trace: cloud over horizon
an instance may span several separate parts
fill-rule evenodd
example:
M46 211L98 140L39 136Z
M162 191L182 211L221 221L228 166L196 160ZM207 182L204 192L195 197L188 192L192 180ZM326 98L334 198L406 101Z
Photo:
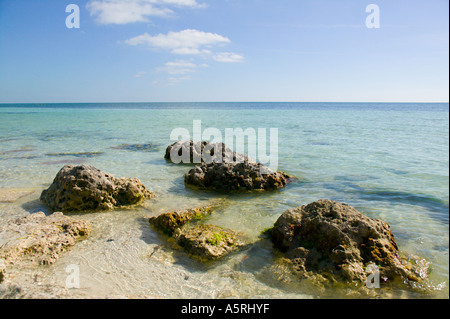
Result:
M238 62L242 62L244 59L245 58L241 55L235 53L229 52L222 52L215 54L213 57L213 59L219 62L234 63Z

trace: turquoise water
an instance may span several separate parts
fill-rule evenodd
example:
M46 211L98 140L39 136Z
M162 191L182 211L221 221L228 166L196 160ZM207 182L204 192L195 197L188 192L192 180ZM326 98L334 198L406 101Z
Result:
M449 257L449 104L327 103L143 103L139 104L90 104L0 105L0 188L33 189L35 193L14 203L0 203L0 223L18 215L47 209L37 200L41 191L49 185L60 168L67 163L87 163L117 176L137 177L157 195L156 199L133 211L102 213L82 217L90 219L101 229L119 240L129 237L132 227L136 227L131 248L144 250L165 241L143 226L140 218L153 215L182 206L189 206L217 199L224 201L224 207L211 216L208 222L239 231L251 241L257 241L260 231L271 226L284 210L324 198L345 202L371 217L383 219L390 224L401 251L425 258L431 262L432 269L427 296L433 298L448 297ZM190 167L172 165L163 160L165 149L171 143L170 134L174 128L186 128L192 133L194 120L202 120L202 130L212 126L224 132L226 128L277 128L279 142L278 169L300 178L283 190L262 194L222 195L185 189L183 177ZM306 287L269 280L263 265L273 258L271 247L261 244L249 254L248 262L241 263L238 270L232 263L233 258L205 270L182 255L177 255L181 261L173 261L169 248L160 261L204 281L191 297L229 297L224 291L232 291L231 297L256 297L264 295L275 297L346 297L347 292L313 292ZM89 283L93 276L91 268L99 269L114 261L95 257L86 262L89 239L80 248L76 248L61 260L61 264L75 260L83 265L89 265L84 272L86 289L78 293L105 295L113 288L106 277L101 285ZM153 291L154 282L150 280L139 288L123 283L128 294L135 295L142 293L162 297L184 297L168 284ZM145 258L137 263L123 252L130 261L120 269L134 269L145 274L149 265ZM245 284L238 285L223 274L224 269L236 271L245 278ZM122 144L153 144L145 150L119 148ZM99 254L106 249L106 243L93 234ZM406 297L424 297L419 294L406 292ZM393 291L392 296L404 296L405 292ZM57 277L55 270L50 270L49 276ZM112 226L114 220L121 225Z

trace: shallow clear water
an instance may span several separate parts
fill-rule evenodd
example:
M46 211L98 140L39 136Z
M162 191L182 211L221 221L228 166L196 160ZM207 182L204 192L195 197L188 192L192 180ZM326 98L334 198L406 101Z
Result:
M33 189L34 193L13 203L0 203L0 223L28 213L47 210L38 200L40 192L47 187L64 164L87 163L117 176L137 177L157 195L156 199L147 201L142 207L80 216L93 222L93 234L64 255L56 264L40 270L43 283L39 285L30 284L30 289L63 287L67 274L64 267L70 264L80 265L82 289L66 291L67 296L148 296L166 298L269 297L280 298L333 297L352 297L347 288L319 291L308 286L271 276L267 266L272 264L275 257L269 242L257 240L261 231L271 226L286 209L299 206L321 198L343 201L353 206L370 217L383 219L390 224L402 252L419 256L431 261L430 284L432 288L425 296L435 298L448 297L449 223L449 104L267 103L219 103L153 104L144 104L0 105L0 188ZM279 137L278 169L300 178L281 191L258 194L225 195L186 189L182 178L191 166L169 164L164 159L165 148L171 143L170 134L174 128L185 128L193 133L193 120L202 120L202 130L212 126L224 132L226 128L277 128ZM164 237L149 228L144 218L182 207L196 206L219 199L224 203L206 222L240 231L250 242L259 241L252 249L235 254L213 265L200 265L181 252L173 249ZM400 290L379 293L381 297L424 297L419 293ZM120 144L154 144L149 150L119 149Z

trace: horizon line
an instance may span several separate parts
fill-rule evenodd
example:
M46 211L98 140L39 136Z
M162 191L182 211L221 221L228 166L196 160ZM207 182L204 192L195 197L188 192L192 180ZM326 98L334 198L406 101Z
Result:
M385 103L410 104L412 103L429 104L441 104L450 103L449 101L435 101L431 102L423 101L141 101L137 102L117 101L112 102L111 101L107 102L0 102L0 105L11 104L30 104L34 105L57 104L117 104L121 103L132 104L157 103L167 103L165 104L174 103L380 103L378 104Z

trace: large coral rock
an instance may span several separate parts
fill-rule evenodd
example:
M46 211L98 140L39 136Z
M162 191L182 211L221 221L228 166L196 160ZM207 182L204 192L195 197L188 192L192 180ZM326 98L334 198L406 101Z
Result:
M291 181L291 177L282 172L276 172L271 170L260 163L242 162L244 163L213 163L209 164L203 163L201 166L197 166L189 171L185 176L185 184L196 187L200 189L206 189L229 192L232 191L271 190L283 188Z
M288 210L282 214L276 222L272 231L272 240L275 246L284 253L296 272L300 277L305 278L312 274L319 274L329 279L334 278L346 281L355 281L366 282L368 274L365 269L373 269L373 264L378 268L380 276L385 281L399 279L418 281L419 277L414 268L406 264L406 260L401 257L395 240L388 223L378 219L372 219L364 215L349 205L329 200L320 200L309 204Z
M221 258L233 251L243 246L244 244L238 237L234 231L213 225L196 225L192 227L185 227L177 237L177 243L187 252L198 259L207 261L210 260L216 260Z
M246 162L251 161L245 154L241 154L234 152L223 143L213 143L205 141L196 142L192 141L179 141L172 144L167 147L165 155L165 159L166 159L177 164L181 163L188 164L192 164L226 162Z
M106 210L121 206L136 204L153 195L137 178L117 178L92 166L84 165L74 166L70 165L66 165L59 171L50 187L42 192L40 199L47 204L52 211L72 212L96 210Z
M16 219L0 227L0 262L4 265L11 263L23 262L41 264L51 264L55 262L61 253L67 250L77 242L90 234L90 224L86 221L66 216L59 212L54 213L47 217L43 212L39 212Z

